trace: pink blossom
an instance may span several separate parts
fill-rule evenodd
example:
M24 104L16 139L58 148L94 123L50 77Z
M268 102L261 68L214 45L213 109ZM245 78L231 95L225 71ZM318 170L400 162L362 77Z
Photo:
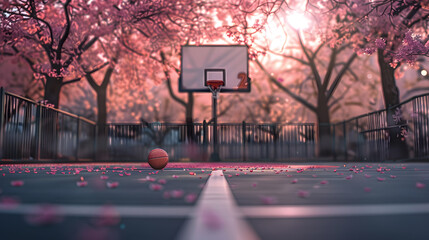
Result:
M252 187L256 187L257 185L257 183L252 183Z
M107 180L108 178L108 176L103 175L99 177L101 178L99 179L103 180Z
M375 44L377 48L381 49L385 49L386 45L386 43L385 39L381 38L379 38L375 40Z
M160 184L165 184L168 182L164 179L159 179L158 182Z
M353 175L350 175L345 178L348 180L349 180L353 178Z
M368 193L369 191L370 193L372 189L369 187L364 187L364 191Z
M328 182L327 180L324 180L320 182L321 185L325 185L329 183Z
M294 184L298 182L298 178L297 180L296 178L292 180L291 183Z
M420 189L425 188L426 185L425 184L420 182L416 182L416 187Z
M377 181L381 182L386 180L384 179L386 178L377 177Z

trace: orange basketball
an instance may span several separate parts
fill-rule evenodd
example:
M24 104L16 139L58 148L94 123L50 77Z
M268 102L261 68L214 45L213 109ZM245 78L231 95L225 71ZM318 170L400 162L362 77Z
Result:
M162 149L158 148L151 150L151 151L148 156L148 162L150 166L154 169L158 170L162 169L167 165L168 161L168 156L167 152Z

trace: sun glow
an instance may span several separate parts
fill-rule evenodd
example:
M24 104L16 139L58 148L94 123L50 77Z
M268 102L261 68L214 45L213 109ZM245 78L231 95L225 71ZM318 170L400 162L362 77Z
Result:
M287 20L290 25L294 28L298 30L300 30L308 28L310 25L310 20L306 17L304 13L300 12L293 12L287 16Z

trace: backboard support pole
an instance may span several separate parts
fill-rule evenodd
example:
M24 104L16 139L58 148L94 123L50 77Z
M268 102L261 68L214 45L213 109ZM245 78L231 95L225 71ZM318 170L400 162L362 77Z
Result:
M217 125L217 100L218 92L215 92L215 90L212 94L212 109L213 129L213 150L210 156L210 161L213 162L220 162L221 160L219 154L218 138Z

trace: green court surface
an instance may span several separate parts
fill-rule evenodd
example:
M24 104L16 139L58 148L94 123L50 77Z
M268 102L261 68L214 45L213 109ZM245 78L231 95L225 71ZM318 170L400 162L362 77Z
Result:
M429 234L426 223L429 218L429 164L413 163L340 163L293 165L286 164L230 163L170 163L166 169L159 171L153 170L146 164L62 164L0 165L0 224L2 239L110 239L114 240L127 239L302 239L425 239Z

